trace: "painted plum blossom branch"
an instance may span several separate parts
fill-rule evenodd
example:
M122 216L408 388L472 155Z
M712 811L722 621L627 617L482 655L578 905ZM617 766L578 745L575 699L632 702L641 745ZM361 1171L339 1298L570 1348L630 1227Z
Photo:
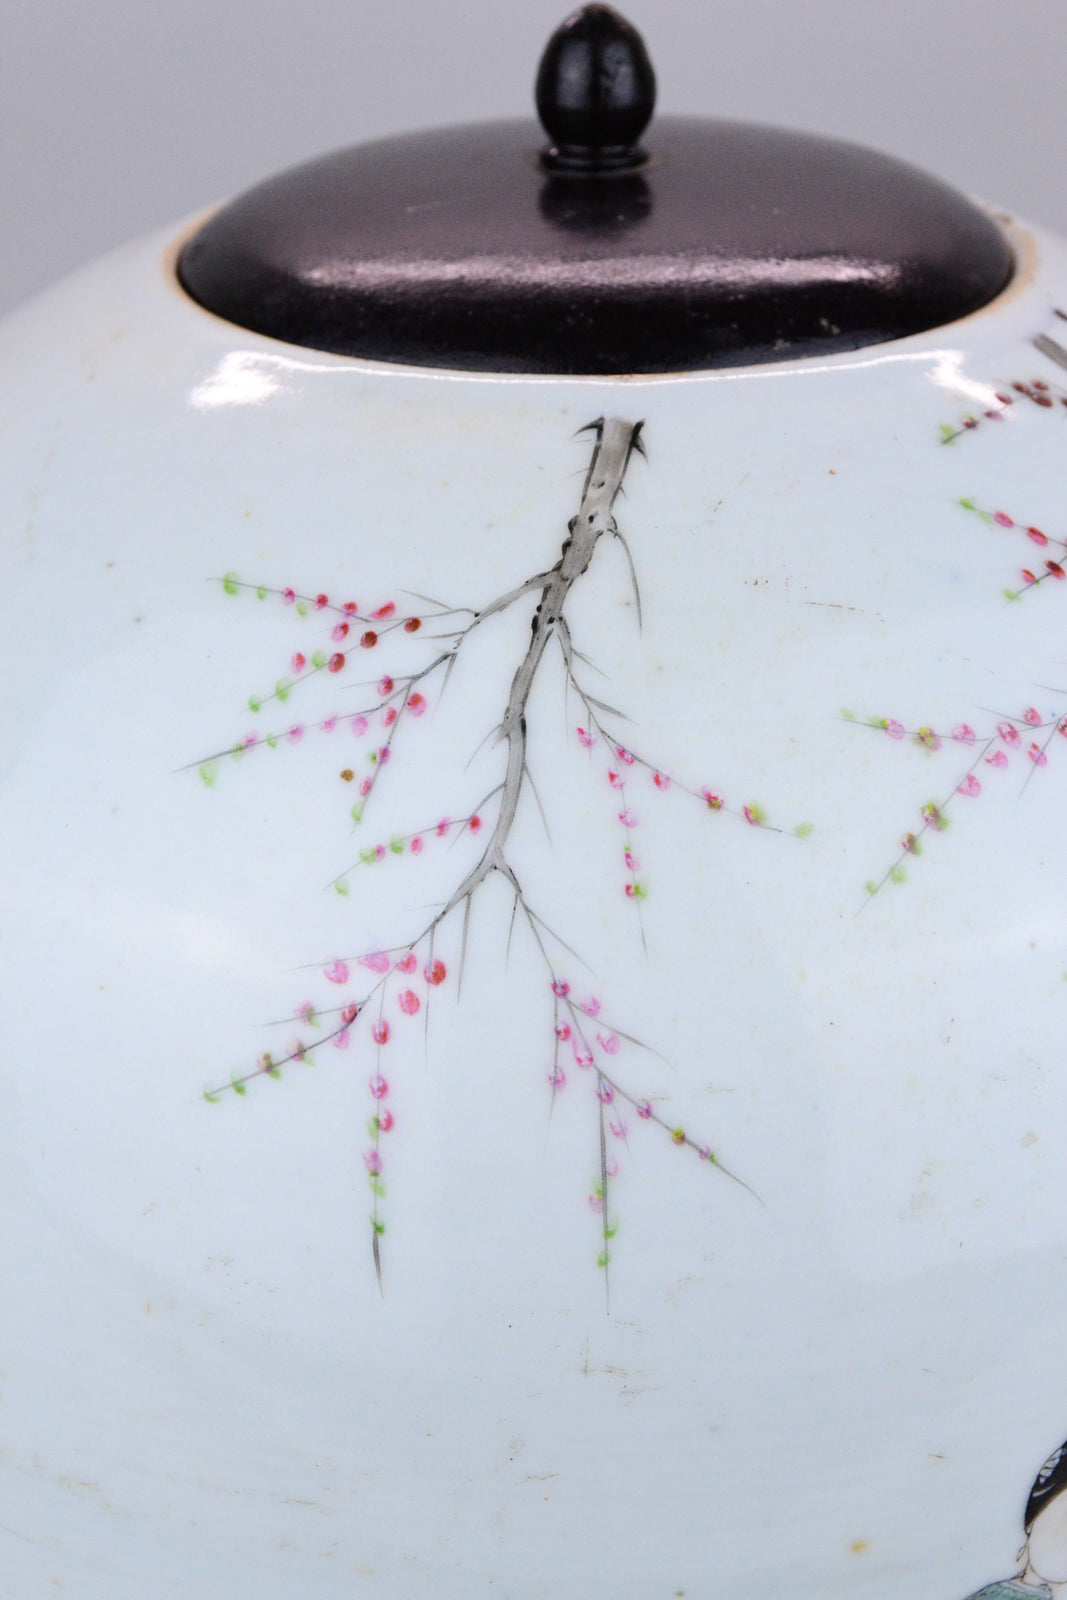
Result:
M986 777L1026 764L1023 789L1037 771L1048 766L1051 753L1055 753L1057 734L1067 738L1067 716L1062 711L1044 714L1032 705L1018 715L1000 716L994 729L980 734L968 723L956 724L949 734L937 731L931 724L909 729L894 718L869 718L863 726L880 731L896 743L908 742L932 755L947 749L956 749L966 763L956 774L950 789L939 798L922 803L916 825L902 835L898 854L880 878L867 881L866 892L868 902L888 884L906 881L908 859L920 857L926 837L945 832L959 800L976 800L983 794ZM842 714L846 721L859 722L854 713L846 709Z
M576 954L535 910L508 851L512 831L526 791L540 804L530 771L527 720L531 691L552 643L559 649L566 688L576 694L585 718L576 735L583 749L603 752L625 839L625 896L639 907L647 891L634 851L633 832L638 823L627 786L642 772L657 792L674 786L711 810L778 833L755 801L731 806L717 790L680 784L650 759L621 744L612 725L623 713L592 694L581 677L588 660L574 644L566 613L569 597L589 569L602 539L619 540L627 560L641 623L636 568L613 512L633 455L644 454L641 423L603 417L588 426L594 440L577 513L571 520L556 563L476 610L414 595L419 608L402 612L393 600L374 607L243 582L232 572L222 582L227 595L254 593L261 602L275 597L301 617L325 616L329 638L320 650L296 652L270 692L250 696L249 711L287 706L311 679L338 676L390 634L416 636L439 645L424 664L405 674L383 675L364 707L264 734L255 731L194 765L209 788L217 782L220 761L301 743L310 733L330 734L346 724L360 740L374 732L363 776L346 766L340 776L358 787L351 820L361 823L400 733L427 712L429 692L443 694L460 654L483 623L529 597L533 601L528 642L516 666L495 732L503 757L500 779L463 817L428 820L426 826L365 848L332 883L338 893L349 893L349 873L395 856L418 855L436 840L485 836L475 857L441 905L402 946L335 958L322 968L325 981L349 992L343 1003L322 1008L305 1001L295 1013L303 1031L281 1052L263 1053L254 1064L204 1093L212 1103L229 1091L243 1097L252 1081L310 1061L324 1044L345 1051L362 1022L373 1050L365 1164L372 1197L371 1238L375 1270L381 1286L386 1135L396 1126L383 1056L396 1029L421 1013L427 1027L432 997L449 975L437 947L444 925L458 916L461 926L458 978L462 979L472 905L480 890L495 876L507 886L512 900L508 947L518 920L524 925L543 964L553 1003L553 1055L548 1077L553 1104L567 1084L568 1065L589 1074L597 1105L597 1162L588 1202L599 1219L598 1265L607 1273L617 1223L610 1205L618 1166L611 1150L628 1139L627 1115L662 1130L676 1147L688 1148L742 1187L749 1186L721 1164L712 1147L659 1113L649 1097L623 1082L615 1061L624 1045L646 1052L650 1048L605 1019L597 996L577 999L561 969L565 954Z

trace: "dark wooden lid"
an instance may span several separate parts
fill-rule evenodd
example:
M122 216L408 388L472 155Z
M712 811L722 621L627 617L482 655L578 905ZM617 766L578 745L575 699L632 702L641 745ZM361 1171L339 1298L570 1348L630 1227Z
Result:
M654 77L638 35L607 6L577 12L552 38L538 74L537 99L550 144L531 120L480 124L378 141L329 155L272 178L219 209L185 246L179 278L195 301L237 325L288 343L353 356L448 369L539 374L627 374L720 368L853 350L949 323L989 302L1012 276L1013 257L1001 228L971 200L912 166L851 144L750 124L707 119L660 118L639 144L653 107Z

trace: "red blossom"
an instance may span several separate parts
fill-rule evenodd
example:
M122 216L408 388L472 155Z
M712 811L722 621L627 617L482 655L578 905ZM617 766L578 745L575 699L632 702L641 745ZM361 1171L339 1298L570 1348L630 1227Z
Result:
M362 648L369 649L374 647L378 641L378 637L375 632L368 630L361 635L360 643Z
M383 620L392 616L395 612L396 608L395 603L390 601L379 607L371 613L372 619L377 620Z
M398 997L398 1005L404 1015L413 1016L419 1011L421 1003L418 996L412 990L408 989L400 993Z
M345 658L344 654L340 652L336 652L329 658L328 665L328 670L332 673L337 673L342 669L345 663Z
M447 974L445 965L441 959L435 959L424 971L424 976L427 982L434 986L438 986L444 982Z
M388 1021L383 1018L379 1018L373 1025L371 1030L372 1038L376 1044L381 1045L389 1041L390 1036L390 1027Z
M409 697L407 703L407 709L410 714L417 717L422 715L426 708L426 701L423 695L418 692L414 692Z
M412 633L418 631L421 627L421 620L416 617L411 617L405 620L404 627L405 631Z

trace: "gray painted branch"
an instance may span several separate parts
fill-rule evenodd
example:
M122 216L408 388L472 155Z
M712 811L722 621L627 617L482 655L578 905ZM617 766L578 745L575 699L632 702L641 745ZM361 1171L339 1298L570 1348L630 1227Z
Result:
M505 855L505 846L513 825L526 775L526 709L532 686L549 640L558 633L566 646L569 642L563 612L572 587L589 567L598 541L605 533L617 534L613 511L633 451L640 448L641 424L610 417L590 425L597 435L578 513L571 521L558 563L541 578L541 596L531 622L531 640L515 673L498 734L509 745L500 806L493 832L479 861L466 876L436 920L440 921L471 896L492 871L500 871L519 893L518 883Z

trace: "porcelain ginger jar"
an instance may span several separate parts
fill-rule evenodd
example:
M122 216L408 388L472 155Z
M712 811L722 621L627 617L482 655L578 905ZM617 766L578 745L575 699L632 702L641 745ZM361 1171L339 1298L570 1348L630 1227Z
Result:
M760 128L649 119L652 69L621 18L590 6L556 36L538 82L550 148L531 122L446 132L345 153L115 254L10 317L0 331L0 524L4 536L2 1301L0 1305L1 1588L14 1599L554 1599L600 1589L620 1600L1053 1596L1066 1588L1067 1101L1060 1082L1065 1009L1067 260L1063 243L879 156Z

